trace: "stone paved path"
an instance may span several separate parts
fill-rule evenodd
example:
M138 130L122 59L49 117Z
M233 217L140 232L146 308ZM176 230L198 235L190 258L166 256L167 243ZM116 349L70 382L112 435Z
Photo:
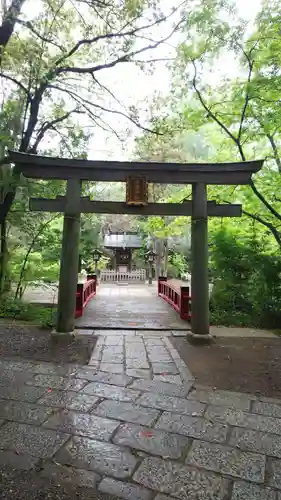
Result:
M36 469L40 477L52 477L59 483L69 482L114 495L123 500L281 500L281 400L258 398L250 394L222 391L196 385L191 374L167 337L159 333L124 335L120 332L111 332L111 335L100 336L88 366L59 366L54 364L7 360L0 361L1 380L0 387L0 463L27 470Z
M141 328L152 329L156 328L161 329L186 329L189 324L185 321L181 320L179 316L170 305L157 296L157 292L156 283L152 286L144 285L127 285L103 284L98 286L96 297L90 301L84 311L83 316L76 321L77 326L101 328Z

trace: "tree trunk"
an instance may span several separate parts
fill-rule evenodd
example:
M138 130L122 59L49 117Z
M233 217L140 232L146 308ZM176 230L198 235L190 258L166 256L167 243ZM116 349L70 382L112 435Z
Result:
M155 277L157 281L158 279L161 274L161 241L159 238L155 238L155 251L156 255L155 260Z
M167 238L164 242L164 265L163 276L167 277L168 273L168 255L169 251L168 244L168 240Z
M4 14L4 18L0 27L0 55L2 56L4 49L8 43L14 31L17 17L18 17L24 4L25 0L13 0L10 6Z
M8 262L8 251L7 240L6 221L4 221L1 225L1 230L0 259L0 296L8 290L10 286L8 278L8 268L7 270Z
M26 253L20 273L20 275L15 294L15 299L20 298L22 298L25 288L22 284L26 267L26 266L28 262L29 256L33 249L35 243L36 243L37 239L42 233L48 224L49 224L53 221L58 217L60 217L60 214L58 214L53 217L47 221L42 224L32 240L30 245Z

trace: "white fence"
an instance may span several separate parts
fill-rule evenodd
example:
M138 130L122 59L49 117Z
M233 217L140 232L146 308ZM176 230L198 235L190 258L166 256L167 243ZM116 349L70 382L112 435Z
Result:
M120 272L113 270L107 270L101 271L100 276L100 281L103 282L112 282L116 283L121 282L127 282L132 283L145 282L146 278L146 270L144 269L140 269L138 270L127 272Z

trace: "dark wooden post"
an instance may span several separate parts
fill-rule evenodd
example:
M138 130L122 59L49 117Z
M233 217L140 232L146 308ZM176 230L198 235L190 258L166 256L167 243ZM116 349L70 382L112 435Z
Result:
M167 277L161 276L159 276L158 279L158 296L161 292L161 282L165 281L165 282L167 281Z
M152 262L149 261L148 266L149 264L148 275L148 284L151 285L152 285Z
M158 280L158 278L161 274L161 241L159 238L155 238L155 254L156 252L155 259L155 279Z
M191 316L191 328L193 336L209 336L209 295L208 272L208 237L207 204L207 197L206 184L202 183L196 183L192 185L192 217L191 234L192 238L191 245L191 307L192 311Z
M190 290L189 286L181 286L180 289L180 315L181 319L185 320L189 320L190 318Z
M84 283L79 283L77 284L76 295L76 307L75 316L77 317L81 317L83 314L83 302L84 296L83 298L84 290Z
M57 322L56 333L71 333L74 331L75 323L76 296L78 273L79 251L80 225L80 207L81 181L77 179L69 179L67 182L66 207L64 218L60 270L57 318Z
M81 254L79 254L78 259L78 273L81 273L82 267L82 259Z
M97 275L95 274L88 274L87 276L87 280L94 280L94 290L96 293L97 281Z

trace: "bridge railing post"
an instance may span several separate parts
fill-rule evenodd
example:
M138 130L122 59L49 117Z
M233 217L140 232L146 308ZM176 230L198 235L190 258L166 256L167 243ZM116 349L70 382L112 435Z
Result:
M180 289L180 317L185 320L191 318L191 314L190 301L191 301L190 294L190 287L188 286L181 286Z
M158 279L158 296L161 292L161 282L166 281L167 281L167 277L159 276Z
M79 283L77 284L76 295L76 307L75 316L78 317L82 316L83 314L83 306L84 296L83 298L84 290L84 285L83 283Z
M96 294L97 280L97 275L95 274L88 274L87 276L87 280L94 280L94 288L93 290Z

